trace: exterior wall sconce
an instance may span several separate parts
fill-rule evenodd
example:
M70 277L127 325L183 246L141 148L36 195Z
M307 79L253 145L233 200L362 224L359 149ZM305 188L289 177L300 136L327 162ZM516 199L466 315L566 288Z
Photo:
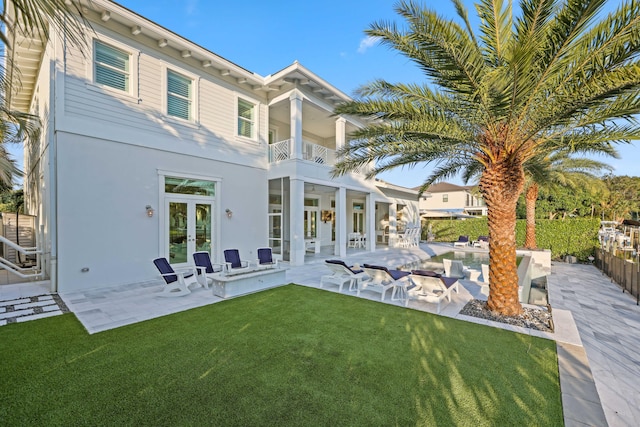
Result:
M151 205L146 205L145 209L148 217L153 217L154 213L154 210Z
M226 214L228 218L231 218L233 214L233 213L228 207L225 211Z

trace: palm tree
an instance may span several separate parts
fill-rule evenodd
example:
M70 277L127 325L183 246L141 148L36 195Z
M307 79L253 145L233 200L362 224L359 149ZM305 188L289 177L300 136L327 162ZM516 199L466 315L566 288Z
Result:
M571 157L570 153L566 151L560 151L540 159L533 159L525 165L526 180L524 194L526 209L526 220L525 247L532 249L537 248L535 228L536 215L535 210L540 187L541 186L551 189L558 187L566 187L572 189L584 188L592 191L604 189L604 183L597 175L604 170L612 172L611 165L592 159ZM617 153L613 151L607 154L617 158Z
M52 31L59 33L68 43L77 45L83 53L87 43L83 35L87 28L91 28L83 17L81 9L78 3L61 0L3 0L3 7L0 13L0 42L4 48L5 62L0 65L0 145L0 180L4 184L10 184L15 176L21 173L15 166L15 161L11 159L4 143L20 143L27 139L39 139L39 118L27 112L12 109L10 103L11 95L20 89L20 72L13 65L13 42L20 37L37 39L44 43L48 40Z
M379 79L358 89L354 100L337 108L335 113L367 117L370 124L354 133L351 141L338 151L340 158L333 171L336 176L372 164L368 177L397 167L436 163L436 168L423 185L423 190L444 171L458 170L476 161L483 166L479 186L487 206L491 256L489 309L508 316L520 313L515 240L516 203L525 185L524 164L532 158L568 148L580 152L639 138L640 128L632 116L640 111L640 67L638 60L640 41L640 1L627 1L603 19L597 20L605 0L520 0L521 16L514 20L511 2L481 0L476 6L480 21L478 38L472 28L462 0L453 0L460 22L443 19L436 12L406 1L397 4L394 9L405 19L407 28L402 29L392 22L373 23L366 33L401 53L422 69L432 84L393 84Z

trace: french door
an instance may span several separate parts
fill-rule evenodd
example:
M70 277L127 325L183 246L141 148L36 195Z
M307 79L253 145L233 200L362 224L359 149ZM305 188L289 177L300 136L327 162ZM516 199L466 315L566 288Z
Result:
M305 239L310 239L319 237L318 234L318 221L319 211L317 207L309 207L305 206L304 211L304 235Z
M210 199L179 197L165 197L165 225L166 235L165 239L166 255L170 263L179 265L191 263L193 253L199 251L212 252L213 205Z

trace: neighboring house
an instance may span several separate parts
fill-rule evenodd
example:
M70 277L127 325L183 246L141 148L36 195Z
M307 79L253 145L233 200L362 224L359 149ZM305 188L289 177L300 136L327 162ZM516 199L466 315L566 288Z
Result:
M461 186L445 182L430 185L424 195L420 197L419 204L420 213L423 218L466 218L474 216L487 216L487 208L482 198L478 192L474 190L476 186Z
M46 45L20 35L10 42L16 69L21 71L22 90L9 99L11 108L36 114L43 120L42 140L25 142L25 211L36 217L36 225L45 254L44 265L54 291L72 291L142 282L158 276L151 260L162 255L178 265L191 263L193 251L208 250L215 261L221 261L224 248L238 248L243 259L253 260L259 247L269 246L292 266L305 263L305 252L323 247L339 258L346 255L348 233L357 231L376 238L366 238L366 251L393 240L399 226L420 224L416 191L375 180L366 180L362 171L333 179L330 175L336 150L344 144L349 133L364 124L353 118L333 115L336 104L350 98L297 62L267 77L257 75L108 0L91 0L83 10L93 29L86 32L88 50L83 54L51 31L52 38Z

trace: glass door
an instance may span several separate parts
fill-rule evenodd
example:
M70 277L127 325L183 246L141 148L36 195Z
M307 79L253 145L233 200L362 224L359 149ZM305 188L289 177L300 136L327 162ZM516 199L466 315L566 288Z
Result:
M212 205L210 201L182 198L166 198L166 205L166 254L171 264L188 264L192 258L192 254L197 251L206 251L211 253L212 233Z
M304 235L305 239L313 239L317 237L318 214L319 214L318 208L312 207L305 207L304 212Z

